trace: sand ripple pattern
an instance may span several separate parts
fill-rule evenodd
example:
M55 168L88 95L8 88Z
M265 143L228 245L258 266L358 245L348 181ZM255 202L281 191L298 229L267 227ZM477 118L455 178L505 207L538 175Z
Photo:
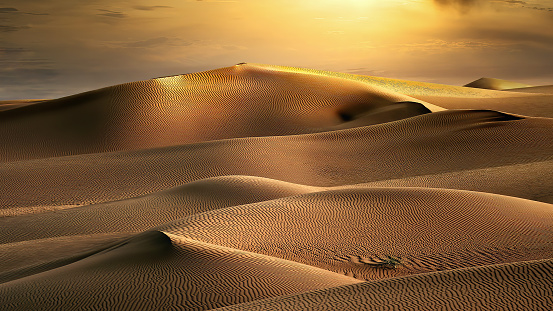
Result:
M485 79L469 88L259 64L240 64L226 68L124 84L53 100L0 102L0 310L515 310L550 310L553 302L553 96L550 86L525 87L508 81Z

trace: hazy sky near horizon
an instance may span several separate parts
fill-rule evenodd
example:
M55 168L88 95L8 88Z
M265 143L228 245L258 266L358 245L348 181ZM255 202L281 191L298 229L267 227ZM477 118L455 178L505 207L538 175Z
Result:
M241 62L249 62L292 66L422 81L461 85L484 76L513 80L533 84L553 84L553 1L549 0L215 0L160 0L155 2L139 0L0 0L0 100L30 98L55 98L115 84L169 75L200 71L229 66Z

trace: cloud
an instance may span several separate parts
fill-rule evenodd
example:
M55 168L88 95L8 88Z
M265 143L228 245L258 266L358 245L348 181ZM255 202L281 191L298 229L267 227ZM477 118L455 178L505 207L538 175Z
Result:
M103 9L99 9L97 10L105 13L103 13L98 14L98 15L115 18L124 18L128 17L128 15L124 13L119 11L115 11Z
M434 0L434 2L437 6L444 7L451 7L456 9L463 13L466 13L470 11L473 7L478 5L481 4L482 0Z
M22 48L1 47L0 47L0 55L3 56L18 56L26 53L30 51L29 50Z
M498 2L502 2L512 4L519 4L526 5L527 3L526 1L514 0L495 0Z
M16 8L10 7L1 7L0 10L0 14L17 14L36 15L48 15L50 14L42 13L23 12Z
M0 8L0 13L15 13L19 12L19 10L15 8L7 7L4 7Z
M133 8L137 10L150 11L158 9L170 8L174 8L170 6L156 5L158 6L144 6L138 5L140 6L134 6Z
M0 33L2 32L6 33L9 32L13 32L18 31L23 29L27 29L31 27L25 26L20 26L4 25L0 25Z
M501 4L506 5L517 6L522 8L543 11L553 12L553 8L551 7L545 6L540 3L532 2L521 0L456 0L433 0L436 5L442 7L451 7L456 9L463 13L467 13L474 7L489 4Z

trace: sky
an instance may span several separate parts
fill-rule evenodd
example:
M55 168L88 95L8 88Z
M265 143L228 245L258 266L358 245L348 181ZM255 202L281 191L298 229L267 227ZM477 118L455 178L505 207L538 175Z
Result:
M0 0L0 100L56 98L112 85L164 76L215 69L245 62L291 66L428 82L462 85L482 77L493 77L536 85L553 83L553 0L228 0L163 0L155 1L135 0Z

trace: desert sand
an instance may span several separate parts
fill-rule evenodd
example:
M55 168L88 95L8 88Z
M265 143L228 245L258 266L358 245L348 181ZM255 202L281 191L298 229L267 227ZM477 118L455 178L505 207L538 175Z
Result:
M240 64L226 68L123 84L57 99L0 102L0 306L6 310L343 310L547 310L553 303L553 93L550 85L534 86L497 79L480 79L463 87L261 64Z

